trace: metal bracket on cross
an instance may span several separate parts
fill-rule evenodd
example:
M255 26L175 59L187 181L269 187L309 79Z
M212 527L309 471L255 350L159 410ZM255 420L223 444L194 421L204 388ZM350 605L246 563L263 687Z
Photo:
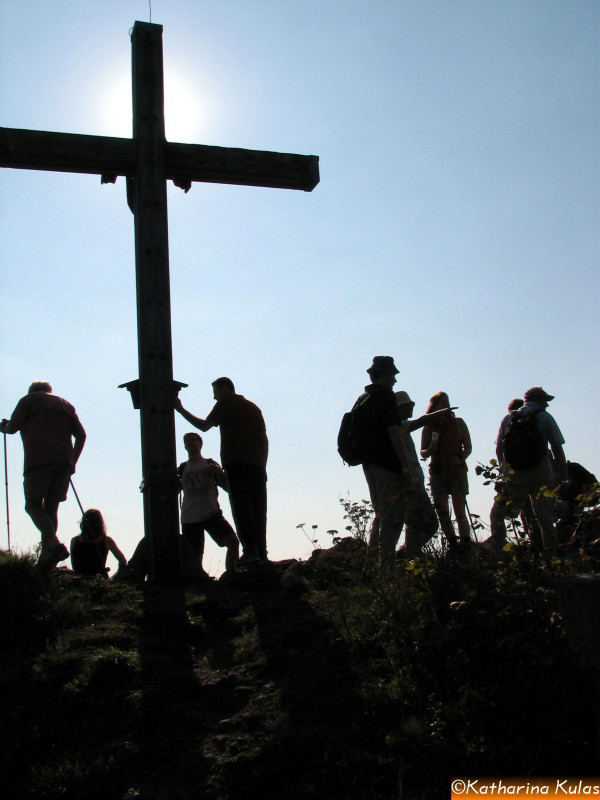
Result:
M140 380L136 379L119 385L118 388L124 388L130 393L134 409L139 410L141 407L141 403ZM170 390L168 393L169 399L175 400L182 388L187 388L189 384L180 381L172 380Z

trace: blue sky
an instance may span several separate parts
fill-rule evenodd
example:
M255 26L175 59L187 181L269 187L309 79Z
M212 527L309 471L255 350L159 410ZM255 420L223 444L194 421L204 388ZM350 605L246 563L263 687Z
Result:
M487 517L493 498L471 467L492 457L497 429L509 400L540 384L557 397L550 406L565 436L567 456L599 474L599 6L594 0L323 1L201 3L152 0L152 21L163 25L168 140L319 155L322 183L311 193L195 183L188 195L169 185L174 377L189 384L182 402L203 417L212 406L210 381L229 374L239 391L263 408L272 449L269 464L269 550L273 558L306 557L311 548L295 525L319 525L319 543L329 544L328 528L343 528L338 498L368 496L360 468L347 468L334 447L340 418L368 381L365 371L375 354L392 354L401 370L398 382L422 412L433 391L446 390L468 424L474 443L470 472L470 510ZM125 184L101 185L98 176L4 170L0 173L1 415L8 416L32 379L49 378L56 392L73 401L89 435L74 482L85 506L101 508L112 534L128 556L142 532L139 419L119 384L137 377L133 219L125 200ZM149 21L148 2L0 1L0 126L122 136L131 135L129 30L135 20ZM8 437L9 485L13 544L25 550L38 539L22 505L19 437ZM62 537L68 540L77 531L78 507L72 497L60 508ZM205 454L218 457L218 431L205 434ZM208 546L205 566L216 572L220 553ZM187 423L177 418L179 458Z

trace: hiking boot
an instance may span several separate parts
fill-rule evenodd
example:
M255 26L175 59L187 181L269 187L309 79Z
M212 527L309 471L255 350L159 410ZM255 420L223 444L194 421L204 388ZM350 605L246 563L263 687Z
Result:
M54 567L61 561L66 559L71 555L68 549L63 543L59 543L58 547L55 547L52 554L54 561Z
M42 549L42 552L35 567L40 571L50 569L54 567L61 561L69 557L69 551L64 544L57 541L55 543L46 549Z
M251 564L258 563L260 559L258 555L251 551L252 552L245 553L240 557L237 563L239 566L243 566Z
M259 556L252 554L253 555L244 556L240 558L236 566L239 573L246 573L249 571L253 571L262 564Z

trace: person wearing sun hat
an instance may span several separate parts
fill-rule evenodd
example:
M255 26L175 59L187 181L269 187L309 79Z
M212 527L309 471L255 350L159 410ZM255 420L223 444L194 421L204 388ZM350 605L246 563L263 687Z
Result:
M545 495L544 488L551 489L560 481L568 480L567 464L563 448L564 438L554 418L546 410L549 403L555 398L540 386L533 386L524 393L524 403L521 408L506 415L501 423L497 441L497 450L505 484L505 491L496 498L490 516L492 537L488 540L499 552L506 541L505 517L513 514L516 506L531 509L539 527L543 549L549 555L555 554L557 542L555 527L556 512L553 498ZM543 444L543 452L533 465L523 468L516 468L508 463L505 450L509 425L516 415L523 418L535 414L535 425Z
M424 476L414 442L410 433L429 424L446 419L452 416L452 409L441 409L427 413L416 419L412 419L415 404L406 391L395 391L403 439L404 456L403 461L404 470L410 477L410 486L406 494L406 546L410 551L410 543L416 537L421 542L421 547L425 544L434 536L438 529L438 518L431 500L425 487Z
M399 398L393 391L398 370L391 356L374 356L371 366L366 370L372 380L355 404L353 412L361 444L361 461L376 518L369 541L369 550L378 554L380 569L389 570L394 564L396 546L406 522L406 541L402 554L412 559L420 554L424 543L437 531L437 520L423 486L423 475L417 460L411 457L408 435L414 423L403 423L412 412L412 402L406 392L399 393ZM400 413L398 400L405 406L406 417Z

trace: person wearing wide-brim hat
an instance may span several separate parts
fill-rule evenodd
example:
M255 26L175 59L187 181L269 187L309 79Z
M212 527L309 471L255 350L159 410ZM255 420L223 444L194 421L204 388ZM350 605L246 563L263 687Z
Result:
M369 550L378 549L380 568L389 569L394 564L396 546L406 522L404 555L410 558L418 556L423 546L437 531L437 518L424 488L422 474L419 480L407 455L407 431L403 430L396 396L393 390L398 370L391 356L375 356L371 365L367 369L371 382L356 402L353 411L353 424L359 444L362 465L378 524L373 526L369 544Z
M372 378L383 375L390 376L394 376L400 372L396 367L392 356L374 356L372 365L365 370ZM396 382L395 378L392 383L392 387Z
M557 543L555 527L556 512L553 498L546 496L543 487L550 489L559 481L568 480L567 464L563 448L564 438L553 416L546 411L548 404L555 398L540 386L534 386L525 391L523 407L505 416L500 426L497 442L497 451L505 482L505 490L494 502L490 516L492 537L488 541L499 551L506 540L505 517L514 512L515 507L524 507L527 511L532 510L541 532L541 541L544 551L550 555L555 552ZM509 463L505 449L505 442L510 423L515 415L522 417L535 414L535 425L541 438L542 445L540 455L531 466L521 467Z

